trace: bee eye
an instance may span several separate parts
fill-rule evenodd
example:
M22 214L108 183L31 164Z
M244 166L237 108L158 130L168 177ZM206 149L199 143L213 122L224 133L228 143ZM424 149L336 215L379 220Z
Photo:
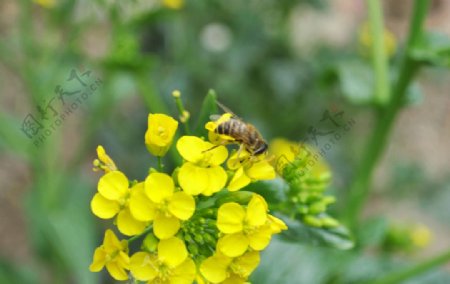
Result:
M261 144L261 146L257 149L256 150L254 153L255 155L259 155L265 152L266 152L266 151L268 147L267 143L263 142L265 143Z

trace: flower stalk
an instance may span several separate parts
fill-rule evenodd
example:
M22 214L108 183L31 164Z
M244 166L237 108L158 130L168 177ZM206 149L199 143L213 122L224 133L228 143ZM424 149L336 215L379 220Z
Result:
M414 5L409 32L404 54L401 62L398 77L393 88L393 95L388 104L380 109L377 119L375 128L368 142L365 152L363 153L361 162L357 169L354 180L349 189L348 203L344 215L349 225L354 228L357 226L358 218L369 193L371 177L377 163L386 147L388 138L394 122L398 114L404 103L408 87L421 65L410 56L410 52L415 45L422 34L422 27L424 23L428 9L429 1L425 0L415 0Z

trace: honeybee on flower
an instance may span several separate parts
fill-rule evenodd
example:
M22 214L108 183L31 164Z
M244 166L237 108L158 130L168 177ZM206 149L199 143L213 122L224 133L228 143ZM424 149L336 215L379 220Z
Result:
M225 113L221 116L217 115L213 115L210 117L212 121L206 124L206 129L209 130L209 139L219 145L234 143L240 145L238 152L238 157L240 152L244 149L253 156L257 156L266 153L268 149L268 145L256 127L249 123L246 123L225 106L217 102L218 106L223 109Z

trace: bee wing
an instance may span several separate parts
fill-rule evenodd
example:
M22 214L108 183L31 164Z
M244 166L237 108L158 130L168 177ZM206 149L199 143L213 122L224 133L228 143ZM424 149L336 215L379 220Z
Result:
M212 114L214 115L210 115L210 120L212 121L216 121L222 116L218 114Z
M221 108L224 112L232 114L233 118L234 118L238 119L242 121L242 119L240 118L227 107L218 101L216 100L217 105Z

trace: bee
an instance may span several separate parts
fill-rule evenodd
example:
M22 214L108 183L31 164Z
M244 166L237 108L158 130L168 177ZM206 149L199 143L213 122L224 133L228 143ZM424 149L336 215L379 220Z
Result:
M243 148L253 156L257 156L266 153L268 149L268 145L267 143L257 129L251 124L245 122L237 116L221 103L217 102L218 106L224 110L225 112L229 113L233 116L228 120L219 124L215 129L215 133L220 134L226 135L232 137L236 143L240 145L239 153ZM216 120L221 116L215 115L211 116L211 120Z

